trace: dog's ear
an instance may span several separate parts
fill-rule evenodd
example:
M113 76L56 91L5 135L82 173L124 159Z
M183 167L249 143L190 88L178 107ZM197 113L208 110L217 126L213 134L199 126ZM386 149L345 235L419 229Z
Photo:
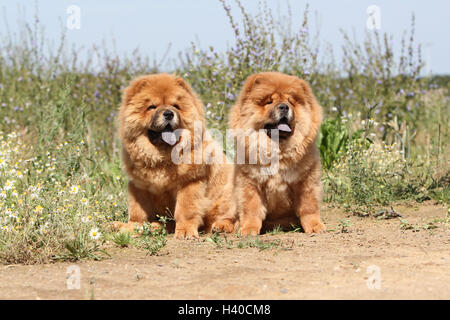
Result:
M195 105L196 108L199 114L203 119L204 116L204 112L203 105L198 97L191 87L184 79L180 77L176 77L175 80L176 84L182 88L193 98Z
M176 84L181 87L189 94L194 97L195 97L195 94L190 86L184 79L180 77L176 77L175 80Z
M304 98L304 99L311 109L313 116L313 121L316 122L320 123L322 120L322 108L315 97L313 93L311 88L307 82L301 79L297 78L296 79L296 80L300 87L301 93L301 94Z
M263 78L262 74L258 73L250 76L245 80L244 84L238 99L238 104L242 105L245 101L248 95L252 90L254 87L261 83Z
M131 100L137 92L138 92L145 86L149 84L149 80L148 76L145 76L134 79L131 83L124 91L122 101L122 105L125 106L129 104Z

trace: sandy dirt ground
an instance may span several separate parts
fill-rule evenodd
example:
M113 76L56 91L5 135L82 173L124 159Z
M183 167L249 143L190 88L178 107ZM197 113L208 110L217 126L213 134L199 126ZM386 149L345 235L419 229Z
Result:
M263 234L260 239L267 242L280 241L281 245L274 249L259 250L255 248L219 248L203 236L197 241L181 241L169 236L168 245L156 256L150 256L146 252L131 248L110 248L111 259L100 261L85 261L78 263L59 263L43 265L16 265L0 266L0 299L265 299L450 299L450 229L448 224L437 224L438 228L426 229L427 225L435 219L444 219L448 208L431 204L422 204L415 207L398 206L394 207L410 223L419 227L419 229L402 230L400 219L381 220L351 216L338 209L322 208L322 215L327 227L332 230L324 234L309 236L303 233ZM81 283L80 289L68 289L67 282L72 283L66 269L71 266L79 266ZM350 219L352 225L343 233L338 219Z

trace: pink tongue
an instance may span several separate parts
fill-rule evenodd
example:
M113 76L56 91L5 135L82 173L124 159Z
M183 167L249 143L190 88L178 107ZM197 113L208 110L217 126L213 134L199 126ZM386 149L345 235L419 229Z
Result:
M290 127L286 124L279 124L277 128L278 128L278 130L287 132L291 132L291 131Z
M170 145L174 146L173 145L177 142L177 139L175 133L171 132L162 132L161 136L163 141L164 141Z

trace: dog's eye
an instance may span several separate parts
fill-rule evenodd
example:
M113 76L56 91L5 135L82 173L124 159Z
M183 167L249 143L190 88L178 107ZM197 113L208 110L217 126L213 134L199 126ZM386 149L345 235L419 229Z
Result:
M272 104L273 102L273 101L271 98L266 101L266 105Z
M179 110L180 110L180 106L176 104L174 104L173 107L174 107Z
M146 109L149 110L156 109L156 106L155 105L151 105Z

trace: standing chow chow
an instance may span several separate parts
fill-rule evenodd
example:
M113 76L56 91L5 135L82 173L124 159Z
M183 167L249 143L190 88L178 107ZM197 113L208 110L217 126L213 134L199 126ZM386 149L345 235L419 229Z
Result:
M269 145L273 147L264 149L270 155L272 171L264 171L269 165L262 163L262 155L253 162L248 160L244 163L237 163L234 176L234 197L240 222L240 232L244 235L254 235L277 226L286 227L300 223L306 233L316 233L326 230L319 216L319 208L321 197L320 169L321 165L319 153L315 143L319 130L322 117L322 111L307 83L299 78L276 72L253 74L246 80L236 105L231 109L230 126L237 137L237 145L246 151L246 158L257 149ZM251 133L256 134L258 140L252 139Z
M222 150L206 132L203 106L191 88L182 78L167 74L156 74L136 78L125 91L119 114L119 132L122 144L122 160L129 177L128 192L129 223L115 222L116 229L132 230L138 225L148 221L154 227L158 226L158 216L173 216L175 221L175 237L180 238L197 238L199 227L208 232L213 229L220 231L233 232L235 210L231 204L232 174L233 168L229 165L209 161L212 155L219 158L224 156ZM215 150L207 156L203 155L205 150Z

